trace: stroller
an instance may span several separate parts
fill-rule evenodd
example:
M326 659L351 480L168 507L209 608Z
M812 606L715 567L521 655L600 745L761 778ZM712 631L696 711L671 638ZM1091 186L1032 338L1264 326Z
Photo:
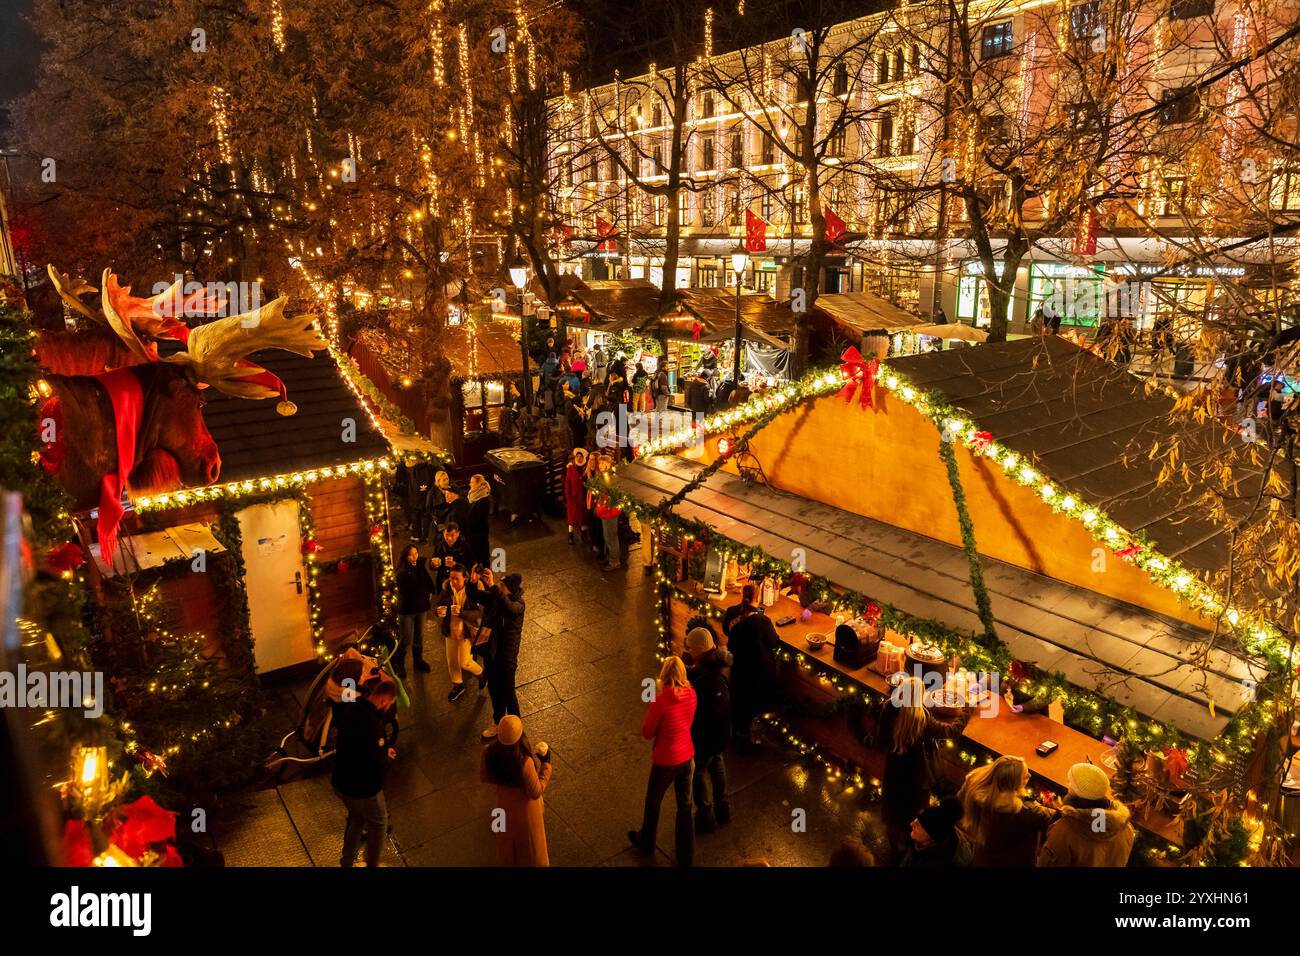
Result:
M335 658L325 665L309 688L298 725L284 737L265 765L268 771L279 776L290 766L306 767L320 764L333 756L336 744L332 721L334 704L366 695L382 682L395 683L399 705L410 706L402 682L393 674L390 663L399 643L387 629L372 625L359 638L347 640ZM388 720L390 734L396 717L395 712Z

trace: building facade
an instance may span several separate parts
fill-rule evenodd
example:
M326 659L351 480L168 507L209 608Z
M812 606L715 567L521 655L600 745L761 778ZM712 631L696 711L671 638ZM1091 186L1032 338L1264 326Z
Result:
M1291 308L1291 279L1287 224L1300 209L1300 157L1290 105L1273 91L1297 54L1291 46L1268 47L1289 25L1278 9L1203 0L1154 0L1136 7L1107 0L977 0L961 23L948 21L945 5L922 2L765 44L713 55L709 34L684 73L667 64L559 99L553 139L559 207L577 235L599 235L605 242L565 244L570 270L586 278L645 277L660 285L673 201L681 236L676 285L712 287L735 284L728 255L746 235L746 210L766 222L767 251L753 254L744 283L784 299L817 231L815 204L845 231L822 263L819 290L872 291L910 310L988 325L991 310L980 241L990 246L1000 275L1007 244L1024 239L1008 314L1013 333L1065 304L1064 323L1095 327L1119 301L1134 308L1139 329L1223 308L1227 287L1256 289L1270 307ZM668 195L675 144L680 144L679 191Z

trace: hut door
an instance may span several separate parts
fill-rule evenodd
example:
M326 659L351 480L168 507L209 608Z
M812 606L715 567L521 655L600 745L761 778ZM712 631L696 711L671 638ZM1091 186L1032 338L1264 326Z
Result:
M291 498L247 507L238 513L242 537L242 552L246 569L245 580L257 671L263 673L314 660L315 656L306 593L306 578L299 527L298 501Z

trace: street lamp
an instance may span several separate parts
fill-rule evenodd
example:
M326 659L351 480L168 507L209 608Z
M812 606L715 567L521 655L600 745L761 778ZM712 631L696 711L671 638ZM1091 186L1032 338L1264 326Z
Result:
M531 376L529 370L526 321L524 306L523 291L528 281L528 265L517 252L508 267L509 278L519 294L518 299L520 322L520 335L523 396L524 408L531 408Z
M736 284L735 338L733 364L733 389L739 389L741 382L741 360L742 338L741 305L741 290L743 274L748 267L749 257L748 252L742 241L731 254L731 262Z

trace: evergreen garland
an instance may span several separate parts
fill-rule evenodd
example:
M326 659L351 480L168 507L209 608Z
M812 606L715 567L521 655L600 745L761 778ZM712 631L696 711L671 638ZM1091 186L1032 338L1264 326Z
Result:
M953 443L945 435L940 437L939 454L945 465L961 533L963 548L968 561L970 582L976 605L977 612L983 626L985 640L991 647L999 644L989 596L983 579L981 559L977 549L973 525L966 502Z

